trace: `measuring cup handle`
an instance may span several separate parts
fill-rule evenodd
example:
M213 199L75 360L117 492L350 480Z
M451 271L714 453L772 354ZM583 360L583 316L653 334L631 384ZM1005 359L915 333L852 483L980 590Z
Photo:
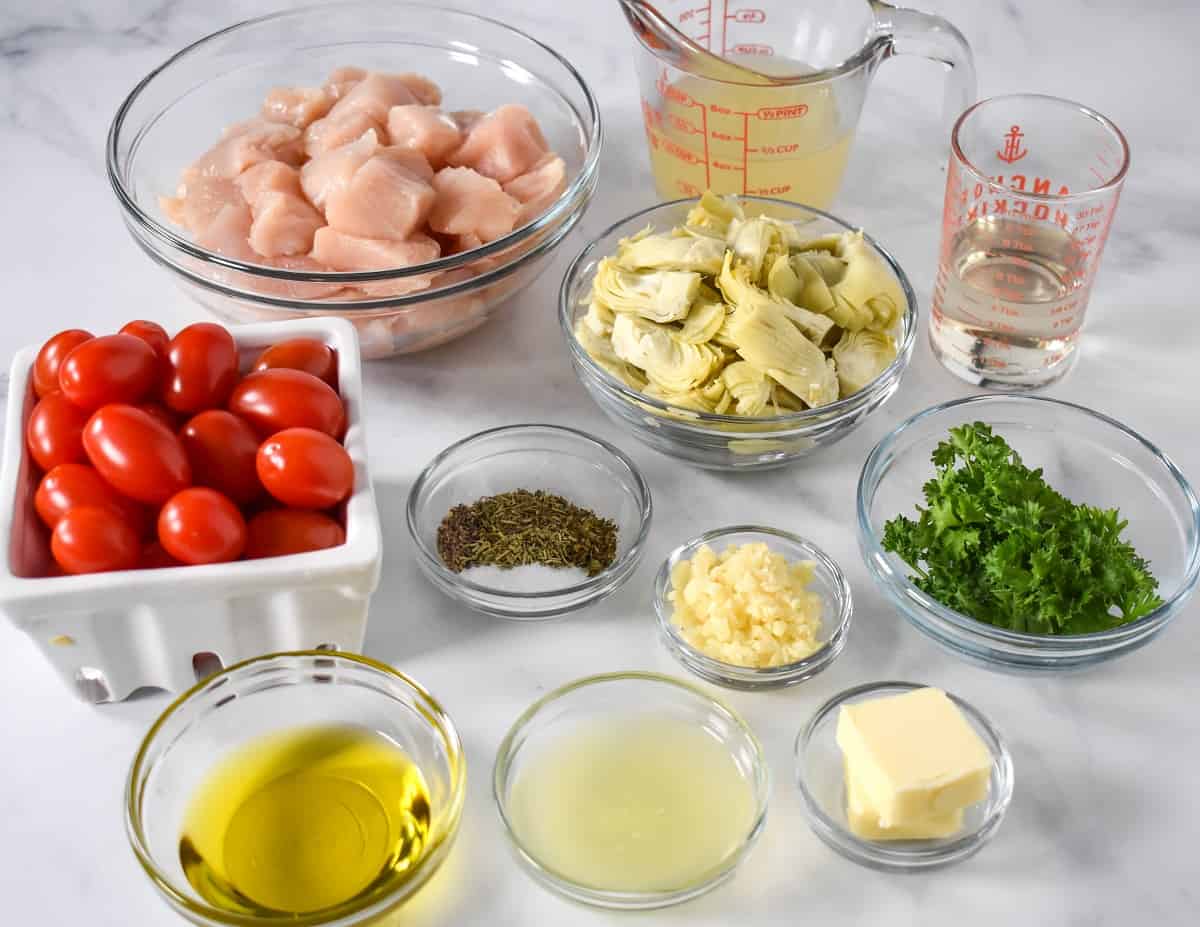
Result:
M915 10L895 7L876 0L872 3L878 30L890 38L889 55L904 54L920 56L945 64L949 70L945 87L943 114L948 129L962 112L976 99L977 91L976 71L972 52L963 34L951 23L942 17Z

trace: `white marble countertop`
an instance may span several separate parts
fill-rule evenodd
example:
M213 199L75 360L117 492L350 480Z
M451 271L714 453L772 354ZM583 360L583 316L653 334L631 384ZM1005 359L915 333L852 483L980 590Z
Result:
M738 878L703 899L652 916L656 924L874 923L940 925L1196 924L1200 804L1190 798L1200 753L1196 668L1200 663L1200 607L1194 602L1159 641L1116 664L1070 678L1033 680L986 673L943 655L882 602L859 559L852 530L853 486L867 449L900 419L939 400L970 392L938 367L923 337L898 395L846 440L811 462L769 474L733 477L683 469L619 433L594 407L570 371L554 316L554 295L564 264L590 234L652 199L626 27L610 1L454 0L524 28L569 56L599 95L607 127L601 184L590 211L548 272L502 317L464 340L429 353L370 365L367 374L369 446L384 527L385 569L371 612L366 651L406 669L441 698L463 732L469 759L469 797L459 841L441 873L404 911L403 924L615 924L630 917L573 906L533 884L508 854L490 796L491 759L507 725L536 696L579 675L623 668L679 670L656 641L648 593L654 570L669 548L703 529L737 521L770 522L814 537L845 566L858 601L856 621L846 652L828 672L795 689L773 694L724 693L761 736L775 779L767 831ZM1200 479L1198 421L1200 323L1194 275L1200 247L1200 123L1178 108L1200 84L1192 40L1200 30L1200 8L1167 0L1069 0L957 4L923 1L956 21L975 47L982 94L1038 90L1078 99L1111 116L1128 134L1134 161L1092 301L1079 367L1048 394L1091 405L1125 422L1165 448L1194 480ZM202 317L124 233L104 172L102 143L113 111L135 82L171 52L214 29L277 5L233 0L43 0L0 4L0 248L3 258L1 359L65 326L112 330L129 318L150 316L173 328ZM470 613L438 595L418 574L402 518L409 485L430 457L448 443L485 427L521 421L567 422L618 443L638 461L654 490L657 514L644 564L628 586L595 610L556 622L521 626ZM870 872L836 856L809 832L792 779L791 745L797 730L821 701L848 685L879 678L910 678L956 690L990 714L1012 742L1017 780L1015 801L998 836L979 856L951 870L911 878ZM93 709L64 688L25 636L0 623L0 923L99 927L177 923L135 864L123 834L121 788L132 753L164 696ZM938 120L941 73L920 59L885 62L876 77L835 212L870 229L905 266L927 312L937 246L947 144Z

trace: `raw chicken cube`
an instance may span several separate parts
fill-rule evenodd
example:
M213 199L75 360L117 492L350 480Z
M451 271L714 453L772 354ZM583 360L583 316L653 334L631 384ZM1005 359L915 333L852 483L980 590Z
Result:
M435 240L420 233L407 240L395 240L375 239L351 235L325 225L316 231L311 257L318 262L339 271L345 272L379 270L413 266L436 260L440 255L440 248Z
M235 182L223 177L213 177L188 171L178 188L176 197L160 197L160 206L170 221L185 228L193 234L197 234L204 230L225 206L244 204L244 199Z
M353 142L331 150L305 163L300 171L300 182L304 193L312 204L323 210L330 192L347 187L355 172L371 158L380 147L373 129Z
M325 116L336 100L325 88L303 87L279 87L271 90L265 99L262 108L262 117L267 120L291 125L299 129L303 129L316 120Z
M437 107L409 104L394 107L389 111L387 129L391 145L420 151L431 165L442 166L447 155L461 144L462 136L457 125L452 118L442 113Z
M325 208L328 224L339 231L362 237L400 240L408 238L424 224L436 197L433 187L422 177L409 170L397 160L385 157L372 157L355 172L348 185L336 187L325 195Z
M260 119L254 119L229 127L216 145L195 162L189 170L202 175L232 179L250 167L263 161L276 160L297 166L303 159L304 151L300 130L292 126Z
M414 150L395 146L381 147L377 152L376 156L394 161L402 166L411 173L428 182L432 180L435 172L423 154Z
M461 110L449 112L448 116L455 122L461 133L466 133L486 115L483 111L477 110Z
M411 72L398 75L398 79L406 86L420 104L431 106L438 106L442 101L442 91L438 85L424 76Z
M231 203L222 207L210 223L196 237L196 244L205 249L229 258L249 262L257 262L259 258L256 252L250 247L248 239L252 220L251 208L244 202Z
M330 117L338 117L354 112L364 113L381 124L386 124L389 111L393 106L416 103L418 99L409 88L404 75L394 75L372 72L357 83L336 103L330 113Z
M262 193L269 192L289 193L297 196L301 195L300 174L296 168L278 161L265 161L246 170L233 181L246 201L252 204Z
M471 127L463 144L447 158L451 165L471 167L479 173L505 183L526 172L536 164L547 150L547 143L535 119L526 107L518 104L508 104L500 107L478 121Z
M516 221L516 226L522 226L543 214L559 197L566 188L566 170L564 160L551 152L547 152L529 171L503 185L504 191L519 201L522 205Z
M305 154L311 159L358 140L369 132L375 133L375 138L379 141L386 140L386 131L383 123L373 118L365 112L357 111L339 115L331 114L314 122L305 130L303 142Z
M284 192L264 191L251 204L253 220L249 232L249 245L260 255L267 257L292 256L306 254L312 247L314 232L326 223L323 218L303 197Z
M368 72L362 68L350 66L336 68L326 80L323 88L335 101L340 99L359 82L367 76Z
M484 176L469 168L455 167L442 169L433 178L433 187L437 194L437 199L429 216L429 226L435 232L453 235L474 235L484 242L491 241L508 233L513 229L520 207L518 201L506 193L495 180Z

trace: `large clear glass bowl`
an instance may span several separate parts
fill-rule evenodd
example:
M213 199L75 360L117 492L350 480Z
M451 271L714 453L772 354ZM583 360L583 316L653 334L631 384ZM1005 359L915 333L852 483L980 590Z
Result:
M133 761L126 788L126 829L132 848L144 871L168 903L180 914L199 925L286 925L296 927L361 925L397 907L422 886L444 861L459 827L465 796L465 758L460 738L449 716L423 687L391 667L365 657L334 651L300 651L262 656L237 664L208 678L175 700L151 727ZM405 881L382 893L368 894L342 905L304 915L284 913L269 917L233 913L212 906L199 895L186 878L179 857L179 839L190 800L215 765L226 756L262 738L294 728L316 725L353 725L375 730L401 747L421 771L429 791L432 821L425 853Z
M580 345L574 334L576 322L586 313L594 274L600 260L615 253L619 242L650 225L662 232L682 224L696 200L683 199L647 208L616 223L585 248L570 265L560 290L560 321L575 372L596 403L610 417L638 439L657 450L706 469L747 470L779 467L842 439L894 393L911 358L917 326L917 301L907 278L893 258L868 236L870 247L893 274L906 299L897 333L898 353L894 361L866 387L849 396L822 407L775 416L754 418L706 413L675 406L630 388L596 363ZM796 223L806 237L840 233L856 228L826 212L777 199L742 195L739 199L748 216L766 215Z
M1124 655L1152 641L1183 608L1200 577L1200 505L1191 486L1173 462L1149 441L1115 420L1079 405L1040 397L987 395L947 402L914 415L878 443L865 462L857 490L858 539L868 570L888 600L920 631L952 653L986 667L1021 672L1052 672L1085 667ZM884 522L899 514L911 515L923 499L922 488L935 472L930 457L937 444L947 438L950 427L984 421L1013 446L1027 466L1043 468L1046 481L1073 501L1107 509L1117 507L1129 523L1124 535L1148 562L1158 581L1162 606L1132 623L1097 633L1056 636L1017 632L989 625L942 605L910 582L910 566L881 547Z
M144 251L170 272L186 293L219 317L234 322L339 314L356 323L365 358L424 350L478 328L510 295L530 284L587 207L596 185L602 126L596 102L581 76L564 57L531 37L497 21L447 8L370 0L281 12L228 27L182 50L144 78L119 108L110 129L107 148L108 174L129 231ZM272 86L321 83L334 68L347 65L424 74L443 87L446 108L488 110L505 103L524 103L536 116L550 145L567 163L567 189L541 217L480 248L410 268L352 273L301 272L232 260L199 247L165 218L157 198L174 193L181 171L214 143L225 126L252 116ZM432 287L404 295L347 299L347 286L370 286L376 293L437 270Z

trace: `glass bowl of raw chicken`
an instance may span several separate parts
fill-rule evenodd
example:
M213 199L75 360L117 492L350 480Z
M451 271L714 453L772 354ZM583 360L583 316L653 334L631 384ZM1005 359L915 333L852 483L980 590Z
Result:
M718 197L708 192L701 197L666 203L643 210L615 224L582 251L569 268L560 291L560 319L577 376L601 409L643 442L660 451L705 468L727 470L779 467L843 438L894 393L911 358L916 332L916 300L905 274L890 255L861 230L825 212L785 201L753 196Z
M534 39L503 24L454 10L378 1L305 8L248 21L208 36L178 53L140 82L116 113L107 142L108 173L129 230L146 253L169 270L186 292L220 318L236 322L322 315L340 315L354 322L366 358L413 352L444 343L479 326L513 293L530 284L585 210L595 188L601 132L597 103L580 75L564 58Z

